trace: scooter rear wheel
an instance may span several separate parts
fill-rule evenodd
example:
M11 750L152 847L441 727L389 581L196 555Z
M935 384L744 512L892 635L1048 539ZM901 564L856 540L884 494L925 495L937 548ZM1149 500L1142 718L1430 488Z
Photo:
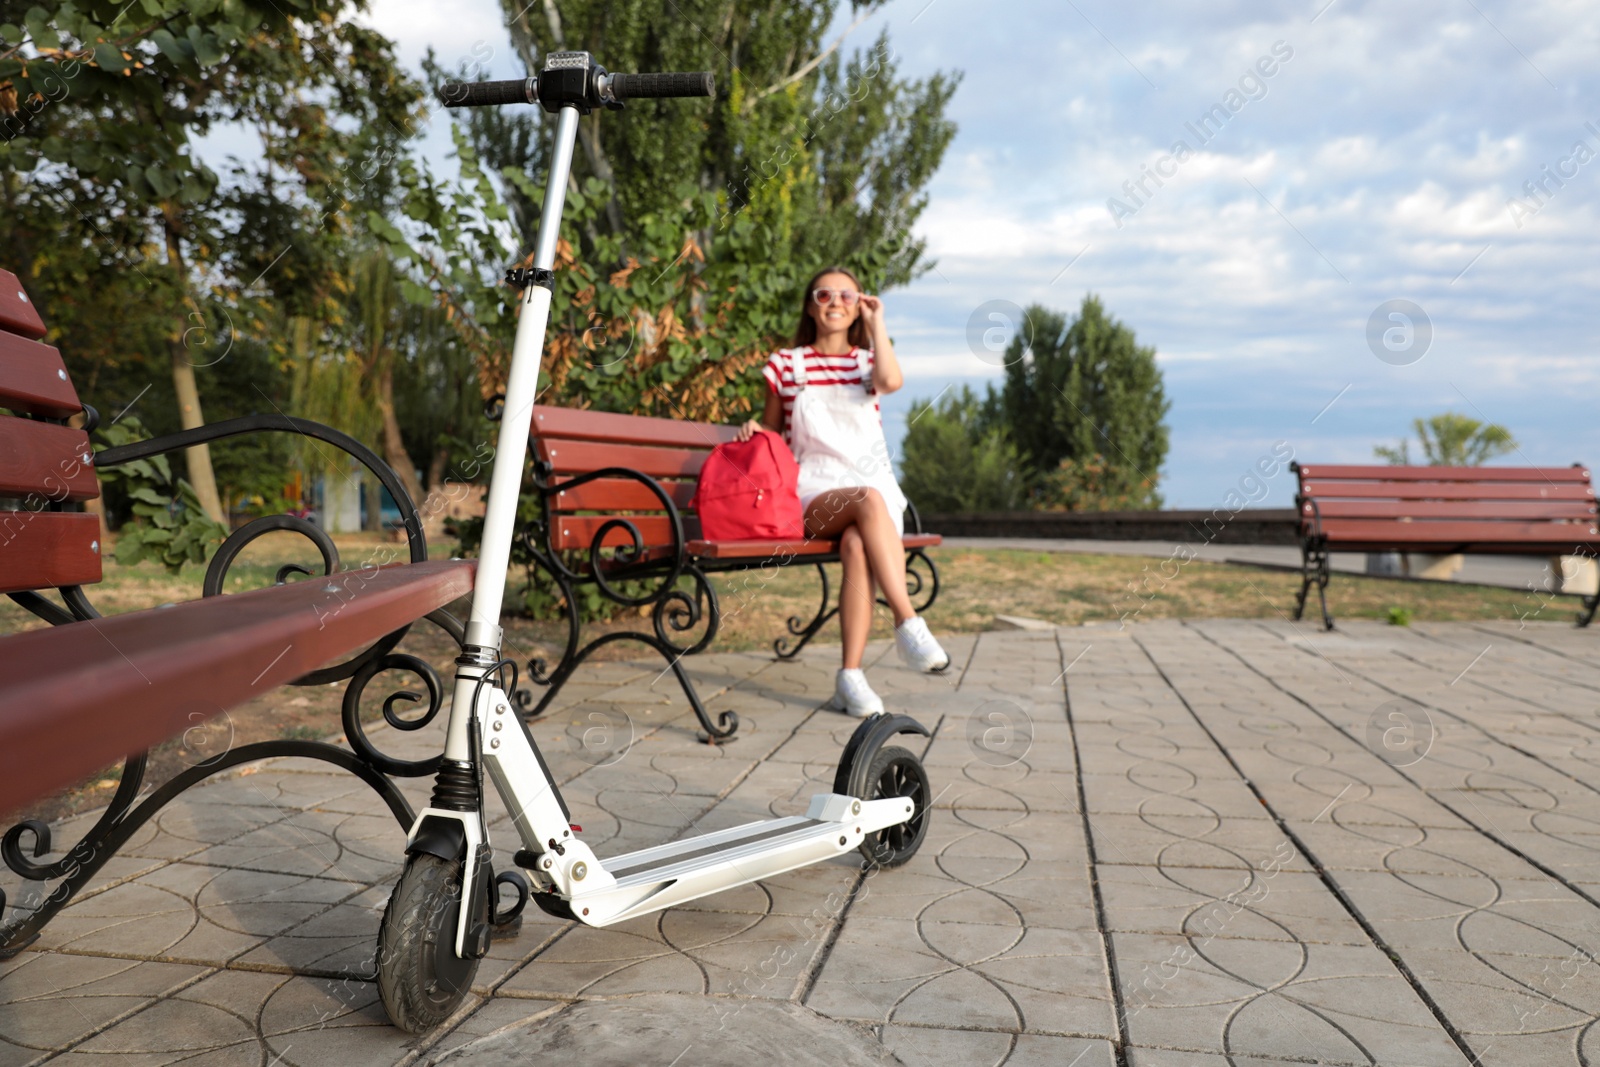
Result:
M411 1033L423 1033L449 1018L467 995L480 961L461 958L455 954L455 939L460 906L461 863L418 852L410 857L387 906L379 933L377 965L379 991L388 1016L398 1028Z
M860 848L869 865L875 867L896 867L908 862L920 847L926 835L931 815L932 798L928 776L919 759L911 752L897 745L878 750L868 771L866 801L905 796L916 809L908 820L865 836Z

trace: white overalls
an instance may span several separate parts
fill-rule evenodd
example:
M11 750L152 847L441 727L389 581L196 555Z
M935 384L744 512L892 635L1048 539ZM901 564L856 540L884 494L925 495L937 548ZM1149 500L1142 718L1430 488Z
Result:
M896 480L874 395L869 390L871 379L860 350L856 350L862 384L808 388L804 348L791 353L792 375L797 391L790 413L790 443L799 465L798 492L803 512L820 493L836 488L867 487L876 489L885 501L898 534L902 532L906 501Z

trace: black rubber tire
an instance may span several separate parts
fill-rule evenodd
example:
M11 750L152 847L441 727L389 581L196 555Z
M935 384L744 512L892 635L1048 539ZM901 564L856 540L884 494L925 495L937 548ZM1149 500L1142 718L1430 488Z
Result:
M868 771L865 801L903 795L913 803L915 811L908 821L865 836L859 851L866 857L869 867L897 867L910 860L925 839L931 816L931 791L928 777L918 757L902 747L890 746L878 750Z
M468 994L479 960L458 958L453 948L460 903L460 861L446 861L425 853L411 855L388 903L380 929L377 962L379 994L394 1026L409 1033L424 1033L450 1017Z

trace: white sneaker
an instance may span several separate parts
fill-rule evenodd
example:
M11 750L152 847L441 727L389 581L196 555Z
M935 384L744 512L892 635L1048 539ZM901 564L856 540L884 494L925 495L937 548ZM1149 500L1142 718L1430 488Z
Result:
M880 697L873 691L868 683L863 670L859 669L840 669L837 674L835 694L825 706L832 710L839 710L852 717L863 718L885 711Z
M895 630L896 644L900 658L914 669L925 672L942 672L950 666L950 658L931 633L925 621L919 616L913 616Z

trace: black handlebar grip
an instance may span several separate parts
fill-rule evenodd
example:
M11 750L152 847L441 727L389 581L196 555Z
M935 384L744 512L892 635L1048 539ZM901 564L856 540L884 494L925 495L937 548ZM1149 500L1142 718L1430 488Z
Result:
M618 73L611 75L611 88L613 96L619 100L639 98L696 97L714 97L714 77L711 71L700 72Z
M533 103L535 96L535 79L517 79L501 81L470 83L447 82L438 88L437 95L445 107L470 107Z

